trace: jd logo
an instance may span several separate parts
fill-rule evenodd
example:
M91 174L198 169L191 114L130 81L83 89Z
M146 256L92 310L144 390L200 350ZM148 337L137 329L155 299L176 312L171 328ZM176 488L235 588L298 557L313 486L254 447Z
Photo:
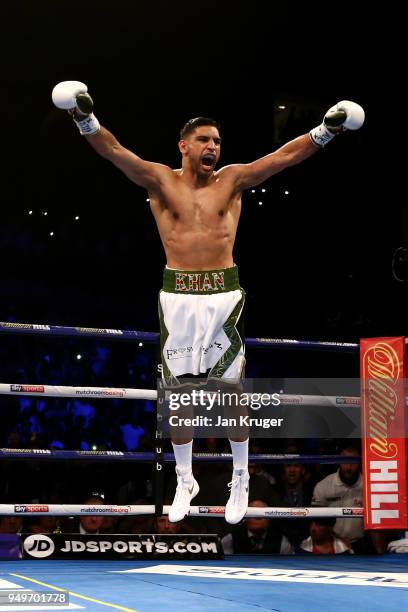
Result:
M28 537L24 540L24 549L26 553L33 557L40 558L44 558L52 555L55 549L55 546L52 540L48 537L44 535L39 534L35 534Z

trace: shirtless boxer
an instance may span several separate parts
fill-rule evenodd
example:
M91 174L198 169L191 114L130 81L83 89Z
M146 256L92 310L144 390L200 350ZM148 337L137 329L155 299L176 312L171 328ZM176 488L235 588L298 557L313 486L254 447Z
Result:
M75 80L57 84L52 93L53 102L59 108L69 111L82 134L99 154L113 163L132 181L148 190L151 207L165 251L167 263L164 273L164 282L159 301L164 385L173 388L181 383L182 375L203 376L228 383L236 383L243 379L245 361L243 340L238 329L246 294L239 285L238 270L233 261L233 249L241 208L242 191L259 184L279 172L308 158L344 130L357 130L364 122L364 110L351 101L341 101L327 112L321 125L289 142L274 152L251 163L231 165L215 170L220 155L221 141L218 124L214 120L200 117L187 122L181 131L178 145L182 158L182 168L174 170L165 165L144 160L122 146L110 132L101 126L93 113L93 103L84 84ZM192 472L192 434L182 439L172 439L176 463L177 489L169 514L170 522L182 520L189 510L191 500L197 495L199 488ZM248 433L230 438L233 460L233 473L230 496L225 511L226 522L234 524L242 520L248 505Z

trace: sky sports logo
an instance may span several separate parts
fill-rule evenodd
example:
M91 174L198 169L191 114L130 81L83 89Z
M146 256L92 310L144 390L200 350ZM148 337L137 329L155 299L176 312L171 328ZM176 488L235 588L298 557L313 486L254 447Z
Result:
M336 404L339 405L348 405L359 406L360 404L360 398L358 397L336 397Z
M15 505L14 508L15 513L34 513L41 512L48 513L49 509L48 505Z
M10 387L11 392L36 393L44 393L45 389L44 390L44 386L38 385L27 385L14 384L10 385Z
M215 507L217 506L212 507L208 507L200 506L199 509L199 513L202 514L224 514L225 510L225 508L220 506L221 507Z

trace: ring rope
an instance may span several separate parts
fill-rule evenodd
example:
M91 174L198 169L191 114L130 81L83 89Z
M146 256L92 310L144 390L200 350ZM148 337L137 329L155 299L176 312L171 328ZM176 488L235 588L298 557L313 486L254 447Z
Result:
M16 323L12 322L0 322L0 333L12 333L20 335L43 335L58 336L81 337L97 337L103 339L113 339L125 341L135 341L151 343L157 343L159 339L159 333L130 330L96 328L61 326L42 324ZM258 338L245 338L246 347L266 347L283 348L306 349L324 351L330 351L352 353L358 352L359 348L359 343L354 343L330 341L319 341L290 339Z
M0 504L0 516L19 515L40 516L44 515L63 516L83 516L87 515L124 516L155 515L155 505L104 505L52 504L34 504ZM263 508L249 507L244 517L251 518L257 518L261 517L268 518L352 518L363 517L364 509L360 507L347 508L335 507L307 507L303 508L267 507ZM225 506L191 506L188 516L193 517L218 517L225 515ZM171 506L163 506L163 513L167 515Z
M66 450L0 448L0 460L19 459L24 460L29 459L36 460L67 460L112 461L152 462L156 461L156 454L152 452L136 452L132 451ZM275 464L324 464L361 463L361 457L357 456L289 454L250 454L248 458L250 463ZM233 456L229 453L193 453L193 462L218 463L232 461ZM171 463L175 461L173 453L164 453L163 457L164 463Z
M142 389L99 387L88 387L62 386L35 384L12 384L0 383L0 395L23 395L47 397L73 398L112 399L118 398L122 399L143 400L157 400L157 390Z
M67 398L90 397L94 399L112 399L116 398L138 400L157 400L157 390L125 388L64 386L33 384L22 384L0 383L0 395L20 395ZM318 406L329 407L343 405L360 406L360 398L357 396L332 396L279 394L281 405L289 405ZM260 395L273 399L273 395L265 393L250 393L249 396L256 396L258 399Z

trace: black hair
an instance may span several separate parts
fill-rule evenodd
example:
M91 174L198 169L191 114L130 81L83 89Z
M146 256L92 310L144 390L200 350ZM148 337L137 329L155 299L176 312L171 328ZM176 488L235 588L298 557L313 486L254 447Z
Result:
M200 116L187 121L180 131L180 139L184 139L197 128L201 126L215 126L219 131L220 127L218 122L211 118L205 117Z

